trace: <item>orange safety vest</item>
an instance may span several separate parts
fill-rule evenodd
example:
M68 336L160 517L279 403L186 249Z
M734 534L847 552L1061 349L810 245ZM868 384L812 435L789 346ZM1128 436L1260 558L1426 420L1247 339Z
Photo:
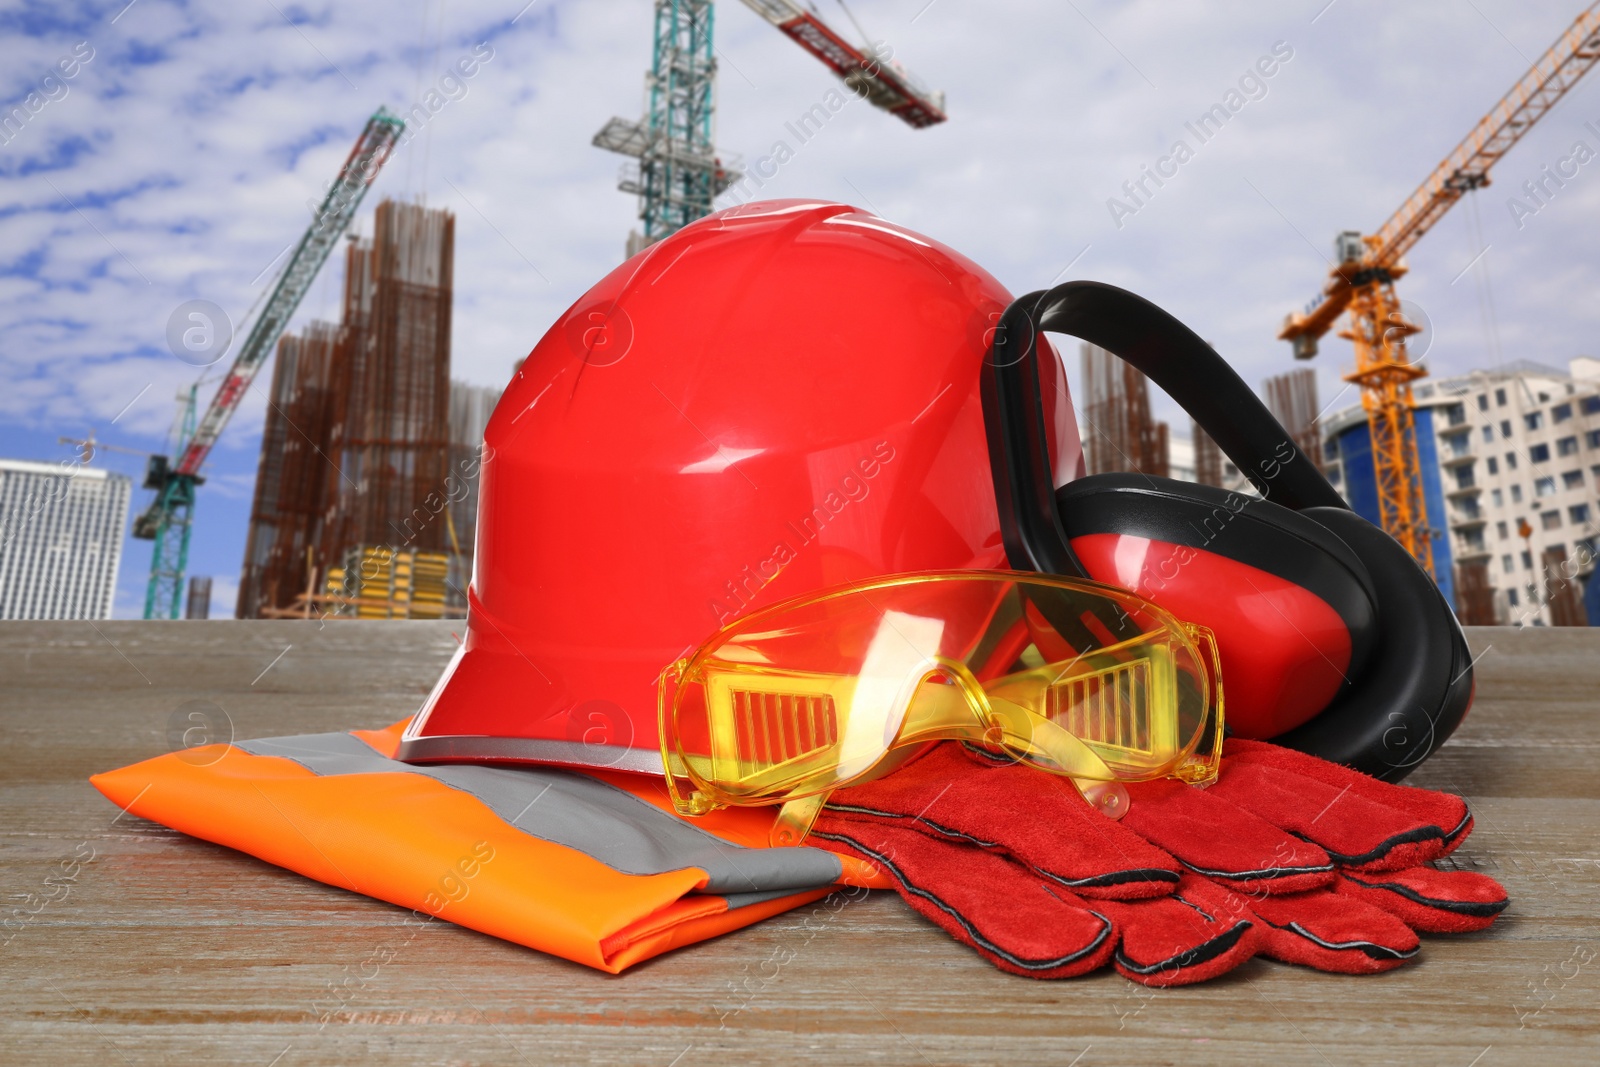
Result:
M114 803L137 816L243 852L308 877L613 973L660 953L742 927L818 899L844 884L884 887L883 876L862 864L819 848L766 848L775 809L727 809L690 822L675 815L659 778L529 766L411 765L392 760L404 722L385 729L261 739L176 752L94 776L90 782Z

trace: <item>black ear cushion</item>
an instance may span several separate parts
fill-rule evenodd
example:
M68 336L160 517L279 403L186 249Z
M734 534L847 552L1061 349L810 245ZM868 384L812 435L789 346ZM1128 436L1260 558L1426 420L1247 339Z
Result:
M1366 670L1316 718L1276 738L1274 742L1327 759L1388 781L1399 781L1446 741L1462 721L1472 697L1471 657L1456 618L1429 576L1395 540L1352 511L1318 506L1298 513L1324 525L1360 555L1376 588L1379 623L1378 644Z
M1306 589L1328 604L1341 618L1351 637L1351 658L1346 673L1351 680L1363 673L1377 641L1377 593L1362 560L1337 535L1308 515L1259 498L1199 484L1134 473L1108 473L1076 479L1056 491L1056 501L1063 528L1069 538L1108 533L1142 537L1212 553L1261 570Z

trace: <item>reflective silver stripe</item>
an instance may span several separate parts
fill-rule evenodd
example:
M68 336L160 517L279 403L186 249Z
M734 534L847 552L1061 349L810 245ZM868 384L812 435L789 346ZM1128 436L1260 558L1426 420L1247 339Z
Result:
M400 762L427 761L459 762L512 761L569 765L581 768L622 771L665 777L660 750L594 745L576 741L507 738L472 735L442 735L403 739L395 755Z
M692 867L706 871L710 879L703 892L727 895L730 908L837 883L843 873L839 858L829 851L807 847L773 849L749 848L724 841L620 789L592 777L563 770L533 766L497 767L474 765L418 766L387 759L350 733L329 733L258 739L235 744L250 754L286 758L319 775L407 773L425 776L475 797L510 825L534 837L579 851L620 872L636 875L660 874Z

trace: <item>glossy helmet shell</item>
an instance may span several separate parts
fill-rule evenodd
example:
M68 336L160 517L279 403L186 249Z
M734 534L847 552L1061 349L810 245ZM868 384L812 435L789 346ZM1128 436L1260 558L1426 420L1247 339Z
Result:
M628 260L577 301L535 346L501 399L486 431L475 566L464 645L408 730L399 756L416 761L485 760L539 761L660 773L656 688L661 672L733 619L757 606L843 582L911 570L1006 566L987 454L978 376L992 330L1011 295L983 269L938 242L849 206L812 200L745 204L698 221ZM1079 441L1057 356L1045 360L1046 402L1058 485L1081 471Z

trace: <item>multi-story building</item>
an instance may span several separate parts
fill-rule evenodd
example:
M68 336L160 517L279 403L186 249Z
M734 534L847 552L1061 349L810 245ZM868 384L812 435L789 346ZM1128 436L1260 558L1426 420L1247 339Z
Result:
M1432 529L1435 571L1441 590L1467 621L1522 625L1583 625L1582 587L1594 569L1600 526L1600 360L1580 357L1570 361L1568 373L1525 360L1456 377L1430 380L1416 388L1415 424L1428 523ZM1374 521L1379 517L1370 444L1363 409L1357 404L1323 420L1323 456L1330 478L1355 510Z
M129 477L76 463L56 464L0 459L0 620L110 619L132 486Z

